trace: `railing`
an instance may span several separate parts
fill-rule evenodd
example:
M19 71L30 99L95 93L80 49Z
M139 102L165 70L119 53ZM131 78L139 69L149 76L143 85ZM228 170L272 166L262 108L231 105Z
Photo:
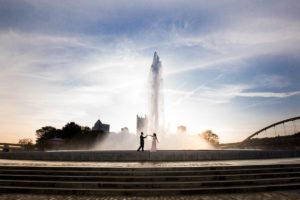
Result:
M13 150L22 150L24 149L24 145L11 143L0 143L0 151L5 152L7 152Z

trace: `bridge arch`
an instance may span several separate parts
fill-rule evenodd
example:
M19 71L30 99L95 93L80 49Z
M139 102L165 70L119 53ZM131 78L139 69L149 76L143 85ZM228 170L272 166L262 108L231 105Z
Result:
M296 117L295 117L283 120L272 124L252 134L243 141L244 142L248 141L254 137L267 130L274 127L275 130L275 127L281 124L283 124L283 125L288 122L294 122L298 120L300 120L300 116ZM296 131L295 133L298 131L294 130ZM295 124L294 125L295 127Z

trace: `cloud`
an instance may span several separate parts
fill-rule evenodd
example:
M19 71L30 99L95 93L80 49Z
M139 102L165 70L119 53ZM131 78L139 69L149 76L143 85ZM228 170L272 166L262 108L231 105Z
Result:
M291 0L283 3L279 1L267 2L239 1L233 0L222 2L192 1L188 3L184 1L150 1L146 2L134 1L129 2L125 1L48 1L26 0L21 2L13 1L0 2L0 70L0 114L1 124L7 124L3 130L10 130L16 120L26 119L28 125L13 129L15 133L21 131L25 127L27 134L48 122L61 127L68 120L75 120L86 125L93 123L98 114L111 123L114 130L127 126L134 131L136 113L143 114L146 109L145 89L153 52L158 51L162 59L166 86L166 107L175 103L173 110L187 105L194 111L205 106L227 105L238 97L245 99L266 98L285 98L294 97L299 94L299 83L291 79L289 74L283 74L278 71L266 72L261 69L274 66L254 66L254 62L263 57L271 60L270 55L280 57L286 55L296 58L299 52L299 2ZM298 62L287 60L281 68L286 68L287 73L292 67L296 75Z
M278 92L248 92L238 93L234 94L237 96L246 97L256 97L273 98L285 98L298 95L300 94L300 91L296 91L294 92L280 92L282 93Z
M204 89L202 88L206 86L205 85L218 80L219 79L224 75L222 74L219 75L213 79L201 84L195 88L191 91L185 93L183 97L179 98L174 102L169 104L167 107L167 109L170 109L175 106L181 103L185 100L189 98L199 91L199 90Z
M286 92L246 92L256 87L255 83L254 85L224 85L217 87L210 87L202 85L191 91L183 91L170 89L165 91L167 95L173 96L173 99L177 99L173 103L168 105L166 109L170 109L184 102L189 101L195 101L204 103L212 105L230 103L233 99L238 97L255 98L276 98L274 99L281 98L286 98L299 95L300 91Z
M93 38L85 37L46 35L39 35L35 33L25 33L17 31L0 32L0 39L3 44L0 49L1 54L0 95L0 100L2 107L0 111L1 124L5 124L1 131L9 130L13 125L15 120L22 118L36 123L26 127L24 131L34 133L34 130L40 126L51 123L56 126L61 126L69 120L74 120L85 125L89 125L100 115L104 118L112 119L114 114L110 117L108 113L112 112L116 113L119 108L115 108L107 109L123 101L128 107L143 108L143 99L139 97L143 92L144 76L147 76L147 65L141 57L136 57L132 55L128 55L126 48L120 48L113 54L111 54L112 49L107 48L104 54L101 48L105 49L108 45L104 46L102 42L97 43L93 43ZM132 117L136 114L132 109ZM16 127L16 130L22 129L22 127ZM132 87L134 86L132 90L127 90Z
M259 74L254 78L254 82L255 82L257 86L261 87L272 88L281 88L288 87L291 83L287 78L281 75L273 74Z

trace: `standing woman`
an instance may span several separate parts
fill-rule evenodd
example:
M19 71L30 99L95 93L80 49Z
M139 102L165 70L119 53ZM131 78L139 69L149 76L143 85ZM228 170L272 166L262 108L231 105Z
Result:
M151 150L149 151L154 152L157 150L156 143L160 142L158 141L156 133L153 133L152 137L151 135L150 135L153 139L152 138L152 143Z

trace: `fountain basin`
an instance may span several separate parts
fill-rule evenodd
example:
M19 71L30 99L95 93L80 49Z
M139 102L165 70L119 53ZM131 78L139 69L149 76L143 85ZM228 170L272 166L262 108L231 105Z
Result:
M41 151L25 152L6 152L8 153L0 152L0 159L25 160L57 161L96 161L123 162L151 162L174 161L207 161L230 160L262 159L281 158L289 158L300 157L300 151L290 150L248 150L237 149L233 150L162 150L155 152L143 151L145 152L129 151L53 151L45 152Z

